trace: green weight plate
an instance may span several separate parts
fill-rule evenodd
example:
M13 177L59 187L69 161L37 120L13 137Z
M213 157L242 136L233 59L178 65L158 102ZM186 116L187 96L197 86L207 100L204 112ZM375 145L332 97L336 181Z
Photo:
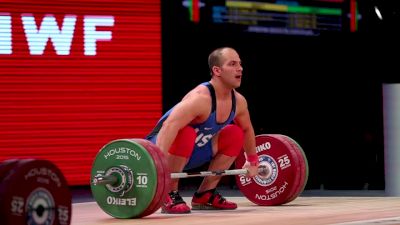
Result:
M158 169L151 154L147 151L145 147L134 141L126 139L122 139L112 141L104 146L97 154L92 166L91 177L92 181L98 175L104 176L113 175L119 179L115 185L95 185L91 182L91 189L93 197L103 211L116 218L139 218L152 202L157 191ZM133 173L133 187L128 191L123 193L119 187L122 185L123 178L116 173L121 166L129 168Z
M0 216L2 224L9 225L69 225L71 221L72 205L71 201L72 197L66 179L58 168L50 161L38 159L24 159L17 162L9 173L4 178L0 186Z

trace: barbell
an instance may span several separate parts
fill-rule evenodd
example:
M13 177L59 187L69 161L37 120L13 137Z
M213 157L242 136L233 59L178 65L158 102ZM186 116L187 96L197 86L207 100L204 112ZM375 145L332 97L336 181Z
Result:
M90 183L93 196L99 207L114 218L138 218L148 216L160 208L168 191L170 179L196 177L235 175L237 185L244 196L257 205L269 206L285 204L292 201L299 196L304 189L308 178L308 166L306 157L300 145L288 136L278 134L256 135L256 147L259 163L258 174L253 179L246 176L247 170L241 168L245 162L243 151L237 158L234 165L237 169L230 170L169 173L166 160L162 152L153 144L149 141L144 139L119 139L106 144L97 154L92 166ZM4 225L17 225L27 224L70 225L72 209L71 202L71 194L65 177L55 164L47 160L41 159L9 159L0 163L0 216Z
M92 166L90 184L93 197L102 210L111 216L117 218L139 218L147 216L155 212L161 207L164 198L167 194L169 185L171 179L180 178L214 176L235 175L236 184L244 196L256 205L269 206L286 204L298 197L304 189L308 178L308 165L306 156L300 145L290 137L280 134L264 134L256 136L256 150L259 162L258 174L253 179L246 176L248 171L242 168L246 160L243 150L234 163L235 169L229 170L170 173L164 155L157 146L145 139L120 139L111 141L102 147L97 154Z

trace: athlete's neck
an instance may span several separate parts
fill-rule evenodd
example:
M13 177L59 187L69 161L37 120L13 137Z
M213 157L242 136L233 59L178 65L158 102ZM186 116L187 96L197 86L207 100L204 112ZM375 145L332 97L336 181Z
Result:
M225 86L222 83L212 79L210 81L211 84L214 88L217 96L221 97L222 98L227 98L231 96L231 93L232 89Z

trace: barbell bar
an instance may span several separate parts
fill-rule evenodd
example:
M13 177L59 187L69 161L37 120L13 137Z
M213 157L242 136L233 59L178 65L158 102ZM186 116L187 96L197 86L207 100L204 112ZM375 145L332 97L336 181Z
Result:
M248 171L247 169L234 169L230 170L225 170L207 171L191 172L189 173L185 172L175 173L171 173L171 179L185 178L196 177L217 176L236 175L245 175L249 172ZM97 177L96 175L92 181L93 186L94 185L113 185L118 183L118 177L113 175L101 176L103 175L98 175ZM268 173L268 169L264 166L260 166L259 168L258 166L258 174L261 175Z

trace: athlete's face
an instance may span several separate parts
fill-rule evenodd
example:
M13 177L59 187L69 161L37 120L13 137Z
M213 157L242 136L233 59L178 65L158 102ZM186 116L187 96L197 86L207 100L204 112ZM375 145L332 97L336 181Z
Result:
M220 68L220 77L224 84L232 88L237 88L241 85L241 81L243 68L241 64L241 60L238 54L235 50L227 48L228 49L224 49L222 56L222 65Z

